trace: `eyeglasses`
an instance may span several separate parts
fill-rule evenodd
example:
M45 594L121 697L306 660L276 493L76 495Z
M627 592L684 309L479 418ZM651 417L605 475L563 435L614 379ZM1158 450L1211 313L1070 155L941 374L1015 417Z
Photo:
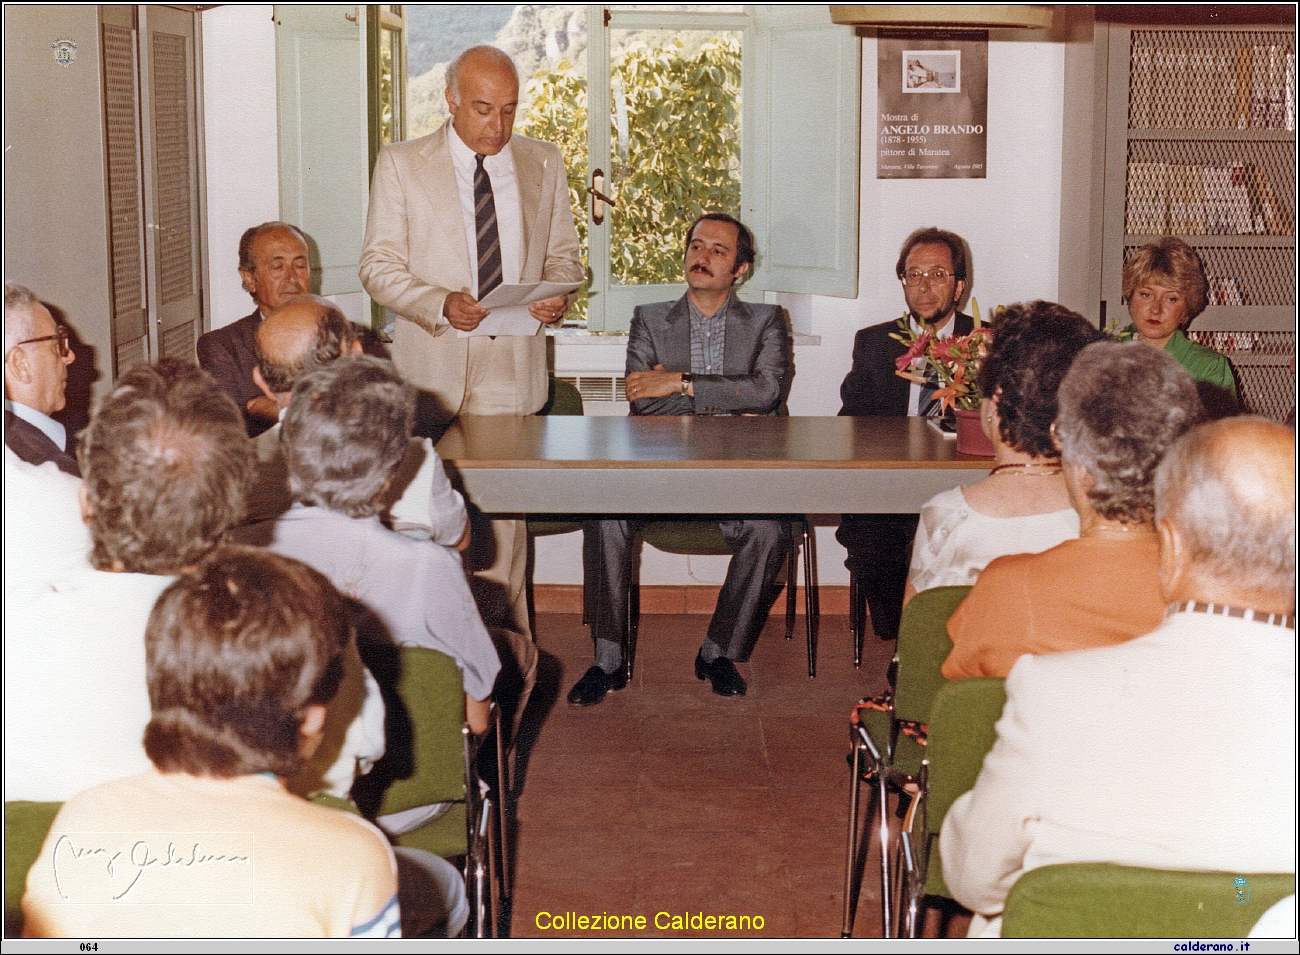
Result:
M70 335L69 331L63 328L59 328L55 334L30 339L16 343L14 347L23 345L48 341L57 341L57 346L58 352L61 357L66 357L70 352Z
M906 287L918 287L925 283L939 286L946 285L948 281L954 274L943 268L935 268L930 270L924 271L917 269L912 269L905 272L901 280Z

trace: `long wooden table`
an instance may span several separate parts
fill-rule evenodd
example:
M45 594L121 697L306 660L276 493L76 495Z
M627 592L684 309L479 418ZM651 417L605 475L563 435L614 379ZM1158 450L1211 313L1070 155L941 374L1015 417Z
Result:
M464 416L453 422L436 446L449 471L458 476L471 501L486 513L625 513L630 514L735 513L812 514L916 512L933 494L983 478L991 466L990 460L958 454L954 445L919 418L777 417L531 417Z

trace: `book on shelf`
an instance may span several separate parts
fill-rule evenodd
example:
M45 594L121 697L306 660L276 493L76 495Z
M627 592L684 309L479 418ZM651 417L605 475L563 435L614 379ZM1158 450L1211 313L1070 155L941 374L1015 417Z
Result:
M1208 287L1207 304L1218 306L1241 306L1245 304L1238 279L1234 276L1219 276L1209 275L1207 279Z
M1129 126L1134 129L1270 129L1295 131L1295 53L1293 45L1277 43L1234 47L1228 45L1189 47L1158 45L1144 40L1133 44L1130 55L1129 88Z
M1264 169L1257 165L1242 162L1197 164L1132 161L1127 166L1125 230L1128 235L1290 235L1292 223Z

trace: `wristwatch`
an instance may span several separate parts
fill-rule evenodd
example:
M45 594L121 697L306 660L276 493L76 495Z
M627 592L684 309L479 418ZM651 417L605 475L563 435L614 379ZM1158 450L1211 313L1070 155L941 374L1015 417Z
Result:
M692 373L688 372L681 373L680 388L682 394L687 394L687 390L693 379Z

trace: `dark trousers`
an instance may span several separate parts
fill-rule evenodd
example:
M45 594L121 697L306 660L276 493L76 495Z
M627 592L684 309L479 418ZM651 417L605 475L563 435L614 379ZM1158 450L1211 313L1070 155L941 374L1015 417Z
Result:
M846 566L858 581L866 597L874 632L883 639L897 638L910 560L912 544L919 521L918 514L843 515L836 537L848 552Z
M784 566L787 544L787 529L784 521L763 519L731 519L718 522L723 538L733 553L701 653L708 662L720 655L736 661L747 660L776 596L776 582ZM622 664L622 643L628 624L628 586L638 527L644 521L604 520L584 523L584 579L586 587L587 614L596 648L596 663L611 674Z

